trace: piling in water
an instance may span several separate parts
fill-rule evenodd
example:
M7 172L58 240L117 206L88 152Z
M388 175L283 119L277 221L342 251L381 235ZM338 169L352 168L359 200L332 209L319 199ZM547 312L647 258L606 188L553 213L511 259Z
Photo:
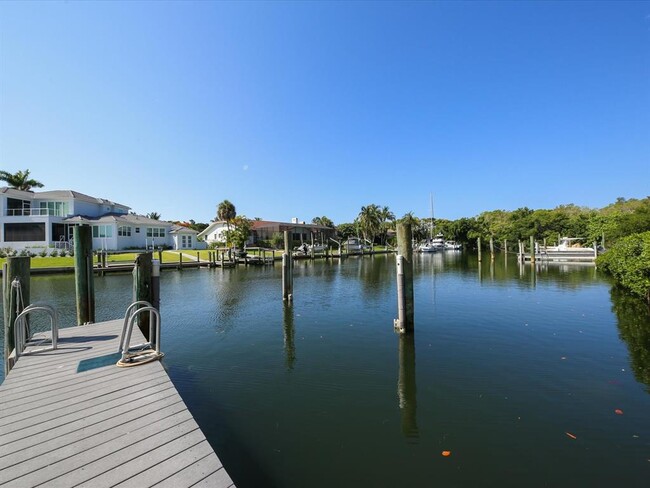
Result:
M398 254L396 260L397 270L398 318L394 322L395 330L401 333L412 333L414 328L413 260L411 224L400 222L397 227Z
M95 322L95 305L94 284L93 265L92 242L92 228L88 225L81 225L73 227L74 249L75 275L76 306L77 312L77 325L82 325Z
M531 263L535 263L535 245L534 236L530 236L530 257Z
M14 359L12 352L15 347L15 342L14 325L16 318L30 302L30 275L31 257L8 257L6 262L3 266L2 286L3 294L4 326L4 370L6 376L13 365Z
M145 301L153 304L155 297L153 282L153 261L151 252L146 252L138 255L135 260L134 268L132 272L133 280L133 291L132 302ZM138 317L138 325L143 334L148 341L153 340L149 336L149 318L148 313L141 313Z
M285 230L284 233L284 252L282 256L282 295L284 301L291 301L293 296L293 271L291 249L289 237L289 231Z

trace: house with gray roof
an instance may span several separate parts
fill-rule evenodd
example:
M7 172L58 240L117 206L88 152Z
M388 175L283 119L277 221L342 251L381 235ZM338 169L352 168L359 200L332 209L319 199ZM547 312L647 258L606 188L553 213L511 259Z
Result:
M78 225L88 225L92 227L93 249L116 250L167 247L178 249L195 249L197 232L188 228L181 228L172 223L129 213L130 207L101 198L95 198L72 190L39 192L25 191L4 187L0 191L0 248L25 249L36 252L44 248L59 248L68 249L72 246L73 228Z

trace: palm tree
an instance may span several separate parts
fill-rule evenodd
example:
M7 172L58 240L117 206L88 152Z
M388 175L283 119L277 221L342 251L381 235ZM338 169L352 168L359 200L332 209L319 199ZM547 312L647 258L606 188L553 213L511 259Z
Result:
M382 222L381 209L375 203L367 206L362 207L358 217L358 221L360 229L363 234L364 239L374 242L374 238L381 231Z
M0 181L4 181L12 188L24 191L28 191L35 187L40 188L44 186L41 182L29 178L30 170L27 169L13 174L6 171L0 171Z
M155 212L151 212L146 215L146 217L155 220L160 220L161 215L159 213Z
M335 226L332 220L325 216L321 216L323 217L315 217L312 219L312 223L316 225L320 225L331 228L335 228Z
M385 245L387 240L388 230L394 225L395 217L394 213L390 211L389 206L384 206L379 211L381 219L381 240L383 245Z
M235 206L230 201L226 199L220 203L217 207L217 220L225 221L227 228L227 232L230 232L230 225L236 217L237 215Z

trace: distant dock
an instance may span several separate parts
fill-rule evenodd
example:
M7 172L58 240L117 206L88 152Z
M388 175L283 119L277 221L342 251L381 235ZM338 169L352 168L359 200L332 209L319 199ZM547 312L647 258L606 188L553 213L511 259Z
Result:
M192 416L159 361L126 368L116 367L118 345L122 324L122 319L90 325L60 329L58 350L20 357L0 387L0 486L25 487L41 486L56 487L89 486L96 488L107 486L134 487L234 487L233 482ZM135 341L143 339L136 326L133 332Z

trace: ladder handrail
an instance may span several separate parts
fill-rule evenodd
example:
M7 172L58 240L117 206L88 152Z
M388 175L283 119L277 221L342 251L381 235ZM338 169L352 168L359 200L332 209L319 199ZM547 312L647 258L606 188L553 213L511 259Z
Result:
M58 333L58 315L56 311L52 306L45 304L33 304L26 307L16 318L14 324L14 337L16 360L22 355L27 355L40 352L55 350L57 349ZM44 311L50 316L51 330L51 338L52 346L34 350L25 353L24 350L29 339L27 337L27 316L32 313L39 311Z
M142 301L137 301L130 304L126 311L123 323L122 330L120 338L120 343L118 348L118 352L121 353L125 350L128 350L128 342L124 346L124 341L125 335L129 321L135 312L134 310L138 307L152 307L152 304L147 301L141 300Z
M160 355L160 314L158 310L151 306L140 308L132 313L127 323L126 333L120 340L121 347L120 351L122 355L121 361L125 363L128 359L129 345L132 333L134 323L140 313L146 312L150 312L149 319L149 342L143 343L133 347L143 348L150 347L155 351L156 355Z

